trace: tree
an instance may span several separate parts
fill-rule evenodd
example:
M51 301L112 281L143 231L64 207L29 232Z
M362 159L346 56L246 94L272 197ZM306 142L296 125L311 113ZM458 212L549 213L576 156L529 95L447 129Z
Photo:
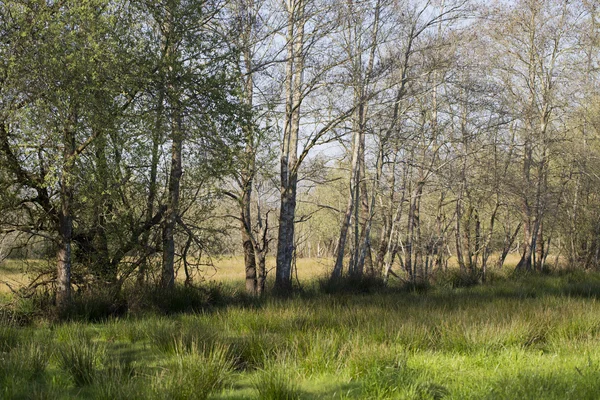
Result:
M564 107L561 96L566 94L562 78L570 74L569 59L574 43L570 36L576 29L577 20L568 1L540 0L519 1L504 13L505 28L498 27L495 38L500 51L506 51L506 56L499 57L499 69L504 76L503 80L514 105L516 128L520 139L521 161L520 185L518 189L523 231L522 255L517 268L523 270L540 269L547 253L546 245L545 215L556 202L552 197L550 170L553 151L562 133L561 120Z
M81 157L106 133L103 126L108 116L105 107L114 111L113 104L128 102L119 94L128 92L121 86L126 78L116 78L115 74L124 70L123 65L128 61L118 49L121 26L115 24L107 1L98 0L81 4L74 2L45 3L26 1L10 1L1 7L3 65L2 70L2 106L0 128L3 166L9 171L9 184L19 194L14 213L19 216L9 229L44 236L56 244L56 304L62 308L70 301L73 252L72 245L77 196L77 174Z

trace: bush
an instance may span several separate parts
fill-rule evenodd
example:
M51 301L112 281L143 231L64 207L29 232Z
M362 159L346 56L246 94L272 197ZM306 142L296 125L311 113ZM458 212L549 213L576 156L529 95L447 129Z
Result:
M76 320L92 322L96 322L105 321L111 317L118 316L125 314L127 310L127 305L125 299L117 293L111 288L104 288L79 292L74 294L71 302L68 307L61 311L59 318L69 320Z
M342 293L350 293L354 294L363 293L372 293L384 290L385 288L385 282L381 277L369 275L364 275L360 276L356 275L347 275L337 279L323 278L319 280L319 288L321 292L329 294Z
M134 314L146 311L155 312L166 315L188 312L199 312L205 309L215 301L221 301L221 294L218 287L206 289L190 286L176 285L172 288L167 290L163 288L157 287L132 288L125 290L125 296L127 300L127 309Z
M452 269L447 271L441 272L437 272L435 275L435 283L440 286L444 287L453 288L466 288L475 286L479 284L481 277L479 273L465 271L461 271L456 269Z

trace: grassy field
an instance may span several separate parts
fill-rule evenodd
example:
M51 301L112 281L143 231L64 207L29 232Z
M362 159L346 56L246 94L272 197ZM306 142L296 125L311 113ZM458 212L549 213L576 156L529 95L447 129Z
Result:
M164 315L154 313L130 314L94 323L79 321L57 323L41 318L26 326L0 324L0 398L80 399L500 399L599 399L600 391L600 274L567 273L548 276L509 277L497 275L489 284L467 288L452 288L451 279L439 281L437 287L421 293L399 288L358 293L324 293L314 285L305 287L304 292L288 299L268 297L258 302L231 293L222 294L224 300L199 312ZM233 264L228 272L227 260L221 260L220 279L230 280L229 289L237 286ZM313 262L304 266L315 276L326 270L326 266Z
M238 286L243 288L244 271L243 258L239 256L225 256L212 258L213 266L205 266L198 274L198 278L210 282L217 282L224 283L230 286ZM0 294L10 292L9 287L1 282L6 282L15 288L28 282L32 272L44 267L48 269L48 261L34 260L27 261L15 260L6 260L0 263ZM297 260L295 277L299 280L301 284L308 284L316 278L320 278L329 275L334 261L329 258L302 258ZM507 257L505 272L511 270L518 263L518 255L511 254ZM268 257L266 266L271 276L274 275L275 257ZM456 259L450 258L449 263L450 267L457 267ZM490 265L494 264L495 258L491 256ZM182 272L177 280L183 281Z

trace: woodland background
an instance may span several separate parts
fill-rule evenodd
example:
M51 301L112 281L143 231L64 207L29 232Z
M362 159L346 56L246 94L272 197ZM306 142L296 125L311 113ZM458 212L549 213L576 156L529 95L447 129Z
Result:
M293 289L293 273L298 257L327 258L329 279L356 278L396 279L416 285L429 282L434 273L456 267L464 280L484 282L490 268L503 265L509 253L518 255L517 270L540 271L553 268L598 269L600 261L600 143L600 10L597 1L539 0L483 2L464 0L287 0L37 1L4 1L0 7L0 258L48 259L26 290L50 289L59 307L70 304L72 293L107 289L116 295L128 284L170 289L178 279L189 285L200 284L214 257L229 254L243 255L247 293L262 294L269 270L276 292L287 293Z

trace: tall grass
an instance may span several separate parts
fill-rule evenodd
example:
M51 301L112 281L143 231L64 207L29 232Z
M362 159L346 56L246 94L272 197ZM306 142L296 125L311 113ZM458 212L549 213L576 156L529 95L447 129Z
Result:
M293 365L289 360L287 355L280 355L278 358L271 361L262 369L257 372L253 378L252 384L258 395L258 398L262 400L295 400L300 399L301 395L298 385L296 384L297 376L293 371Z
M207 399L212 393L219 392L225 385L233 369L233 361L227 347L221 346L216 346L209 349L197 343L191 343L188 348L177 348L175 359L163 370L154 377L154 392L158 398L181 400L196 399L200 400Z
M105 352L105 344L92 340L80 326L75 325L63 330L64 340L57 348L56 354L58 366L69 375L75 385L80 386L88 385L94 382L99 368L104 358Z
M171 399L298 399L324 398L367 399L596 399L600 390L600 305L595 295L600 275L579 275L499 277L490 284L466 287L454 285L430 288L425 294L401 288L357 293L341 289L324 294L316 289L285 299L268 297L255 303L236 302L195 313L132 315L92 323L74 322L40 322L30 327L0 326L0 398Z
M41 377L44 373L48 364L49 354L48 348L42 343L29 342L23 343L11 349L11 352L0 354L0 379L7 380L18 378L27 381L35 380Z
M20 343L21 339L21 332L16 327L8 326L4 326L0 325L0 353L5 353L9 352Z

